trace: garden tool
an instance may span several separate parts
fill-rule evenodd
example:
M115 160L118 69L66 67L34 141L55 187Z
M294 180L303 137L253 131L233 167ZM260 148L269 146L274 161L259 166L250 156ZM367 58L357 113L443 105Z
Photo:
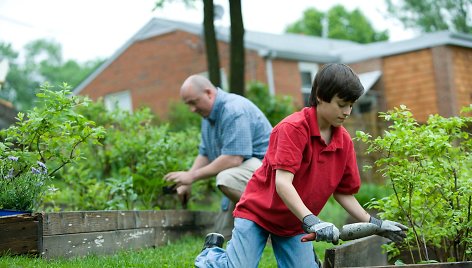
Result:
M372 223L362 222L344 225L341 229L339 235L339 239L346 241L357 239L373 235L379 235L387 238L395 242L400 242L406 235L402 232L407 229L407 227L397 223L389 221L385 221L387 227L382 227L376 224ZM333 244L337 244L339 241L333 241Z

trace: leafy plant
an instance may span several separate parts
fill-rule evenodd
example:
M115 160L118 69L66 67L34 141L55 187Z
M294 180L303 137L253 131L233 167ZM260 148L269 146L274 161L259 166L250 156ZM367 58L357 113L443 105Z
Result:
M61 171L61 175L66 183L65 187L61 187L59 192L49 198L48 203L56 210L60 207L67 210L88 209L166 209L179 207L179 201L176 195L165 195L163 189L168 183L162 178L165 174L171 171L188 169L191 165L198 148L199 132L196 127L177 132L170 131L168 124L154 125L154 117L149 108L142 108L131 113L118 110L111 112L107 111L101 101L80 109L78 112L94 120L107 131L100 141L103 146L97 146L91 143L81 149L86 158ZM193 190L193 201L206 196L201 192L209 189L197 186Z
M271 124L274 126L284 118L289 115L295 111L295 107L292 98L289 96L275 96L270 94L267 86L262 83L258 82L253 82L249 84L246 96L249 99L265 114Z
M82 156L79 145L89 141L97 145L99 139L103 134L103 129L95 127L94 122L73 111L76 107L87 105L90 101L82 97L70 96L69 86L65 84L57 91L52 91L48 85L44 84L37 95L39 100L38 105L26 114L18 113L17 123L6 129L0 131L0 135L3 140L0 144L1 174L0 181L0 206L6 209L35 210L39 204L39 200L47 189L45 182L58 171L68 164L73 163Z
M431 115L425 124L421 124L414 119L412 114L404 105L386 113L380 113L380 117L391 124L383 135L375 138L366 133L357 132L357 138L368 144L368 153L379 152L381 157L374 163L380 167L379 171L388 181L393 193L387 197L383 198L372 203L372 207L379 210L382 217L407 223L410 227L407 238L402 245L390 245L387 249L393 256L403 250L408 250L413 262L427 262L436 257L440 261L459 261L472 260L472 221L471 217L472 201L472 139L470 139L470 130L472 119L464 113L472 111L472 107L464 108L460 116L445 118L438 115ZM417 250L417 258L413 253Z
M25 211L31 210L38 205L44 193L48 179L47 168L43 163L38 161L36 165L29 164L25 161L19 160L19 157L9 156L5 159L1 158L0 173L0 209L7 209Z

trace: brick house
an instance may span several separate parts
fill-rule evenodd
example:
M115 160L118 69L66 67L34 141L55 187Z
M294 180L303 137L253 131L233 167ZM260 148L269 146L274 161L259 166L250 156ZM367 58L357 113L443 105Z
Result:
M274 34L246 31L245 37L246 57L246 82L259 81L268 84L271 94L291 95L299 107L303 106L309 95L312 80L320 65L331 62L339 62L348 64L358 73L367 91L356 106L354 113L358 114L386 110L404 104L410 109L418 120L424 121L429 114L436 113L446 116L457 115L461 107L470 104L472 99L472 76L468 74L467 67L472 60L472 36L444 31L435 33L426 34L410 40L395 42L381 42L366 44L308 36L289 34ZM143 106L149 106L157 115L165 117L171 101L178 101L180 85L188 75L196 73L206 73L206 62L201 25L155 18L150 21L133 36L101 66L87 78L74 90L74 94L87 95L94 100L102 96L106 104L110 106L117 104L122 108L130 110ZM227 29L218 29L217 35L220 57L223 88L227 85L227 77L229 65L229 38Z

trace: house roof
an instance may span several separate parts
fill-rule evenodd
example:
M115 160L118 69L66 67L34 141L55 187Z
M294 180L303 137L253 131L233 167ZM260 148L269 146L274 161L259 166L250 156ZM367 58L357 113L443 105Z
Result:
M412 51L441 46L446 45L451 45L463 47L472 48L472 35L452 32L448 31L437 32L424 34L415 38L407 40L392 42L388 42L388 41L365 44L359 47L351 47L332 52L340 56L340 61L344 63L352 63L374 58L378 58L405 53Z
M245 47L258 51L259 55L264 57L289 59L299 61L323 63L332 62L353 63L373 58L378 58L443 45L453 45L472 48L472 35L454 33L447 31L425 34L409 40L393 42L386 41L367 44L360 44L356 42L293 34L275 34L249 31L245 30ZM157 18L153 18L133 36L96 70L79 85L74 90L74 94L77 94L107 67L132 44L137 41L144 40L178 30L200 35L202 34L202 25ZM226 42L230 41L228 28L218 28L216 32L218 40Z

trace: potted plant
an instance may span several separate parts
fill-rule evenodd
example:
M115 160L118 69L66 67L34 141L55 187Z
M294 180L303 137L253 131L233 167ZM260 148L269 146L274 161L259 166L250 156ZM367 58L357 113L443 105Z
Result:
M25 114L19 113L15 124L6 129L0 130L0 207L4 214L14 214L14 211L27 212L35 211L40 203L42 196L49 190L48 183L55 173L66 165L72 163L81 156L79 146L85 142L98 143L98 139L103 136L103 128L95 126L94 122L75 112L76 107L87 105L91 100L77 96L70 96L69 86L65 83L59 90L53 91L49 85L44 84L37 95L38 99L37 106Z
M391 195L382 199L373 201L370 206L378 210L381 217L398 220L409 225L407 236L403 244L389 244L386 248L389 254L398 263L463 262L472 260L472 140L470 136L472 117L465 115L472 111L472 107L464 108L460 116L445 118L438 115L431 115L425 124L417 122L410 111L404 105L386 113L379 114L390 125L383 135L375 138L366 133L358 132L356 138L368 144L368 153L377 154L375 165L393 191Z

